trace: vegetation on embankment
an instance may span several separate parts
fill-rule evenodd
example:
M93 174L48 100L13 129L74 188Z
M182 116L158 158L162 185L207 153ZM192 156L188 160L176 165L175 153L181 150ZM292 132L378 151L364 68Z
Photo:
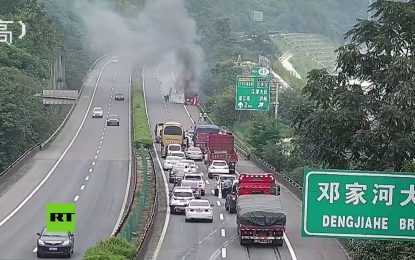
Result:
M111 237L100 241L95 245L89 248L86 252L83 258L85 260L102 260L129 259L133 259L135 253L135 249L133 245L125 239L118 237Z
M133 102L133 111L134 133L134 144L137 149L142 145L147 148L151 148L153 141L150 130L150 127L148 123L148 119L145 107L142 81L140 74L136 72L133 76L132 84Z

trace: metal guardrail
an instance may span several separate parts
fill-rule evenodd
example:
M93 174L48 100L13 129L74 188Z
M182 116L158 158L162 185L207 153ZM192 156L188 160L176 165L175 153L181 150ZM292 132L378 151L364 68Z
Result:
M7 174L7 173L11 172L18 166L22 163L40 149L39 144L36 144L29 149L17 159L12 163L4 170L0 173L0 177Z

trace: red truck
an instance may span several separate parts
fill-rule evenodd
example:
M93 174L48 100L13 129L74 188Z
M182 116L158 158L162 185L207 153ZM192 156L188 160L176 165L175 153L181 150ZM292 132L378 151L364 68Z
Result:
M217 133L219 134L211 133L209 134L206 157L204 162L209 166L213 160L223 160L227 162L229 169L229 174L234 174L236 169L235 168L238 161L238 156L235 150L234 145L234 136L229 132L225 134Z
M251 195L242 195L238 197L237 208L237 215L236 219L237 225L237 232L240 238L240 245L246 245L255 243L266 244L271 244L275 246L283 246L284 233L286 228L286 215L283 209L279 196L275 196L264 194L253 194Z
M242 195L255 194L263 194L280 195L280 186L276 184L276 181L273 173L240 173L238 182L234 183L232 187L232 191L228 193L225 199L225 209L231 213L236 213L237 203L237 198Z
M220 129L217 125L211 124L204 122L197 122L193 128L194 132L193 139L194 145L195 147L199 147L202 151L204 154L207 150L208 142L210 133L219 133Z

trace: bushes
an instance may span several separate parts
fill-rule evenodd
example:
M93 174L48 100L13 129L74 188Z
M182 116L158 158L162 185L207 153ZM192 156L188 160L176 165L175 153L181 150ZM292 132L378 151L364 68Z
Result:
M143 94L141 80L136 80L138 81L133 81L133 107L134 129L134 144L137 149L141 145L147 148L152 146L153 141L148 123L144 100L144 96Z
M88 249L85 254L83 260L115 260L132 259L134 256L135 250L132 244L124 239L117 237L111 237L104 240L99 241L96 245Z

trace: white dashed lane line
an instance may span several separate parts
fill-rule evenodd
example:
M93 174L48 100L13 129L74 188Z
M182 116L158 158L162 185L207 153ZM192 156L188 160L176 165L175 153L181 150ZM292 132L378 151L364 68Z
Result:
M89 180L89 176L86 176L85 180L88 181Z
M205 180L206 184L208 184L209 186L210 183L207 179Z
M102 146L100 145L99 144L98 149L101 149Z
M100 144L104 143L102 142L104 141L100 140Z
M91 167L88 172L91 173L93 170Z
M84 190L85 186L86 185L82 185L80 188L80 190Z
M75 202L78 201L79 198L78 194L74 199Z
M226 258L226 254L227 256L226 252L227 254L226 249L226 248L222 248L221 252L221 256L222 258Z
M37 251L37 247L35 247L32 252L36 253Z
M221 202L219 201L217 201L217 206L221 206Z
M224 220L224 216L221 212L219 218L220 216L220 220Z
M96 154L94 158L97 159L98 157Z
M96 153L99 154L100 151L98 149Z
M96 161L92 162L92 166L93 166L97 163L95 162Z
M211 191L214 196L214 190L211 190Z
M226 233L225 234L225 229L222 228L221 231L221 236L224 237L225 237Z

